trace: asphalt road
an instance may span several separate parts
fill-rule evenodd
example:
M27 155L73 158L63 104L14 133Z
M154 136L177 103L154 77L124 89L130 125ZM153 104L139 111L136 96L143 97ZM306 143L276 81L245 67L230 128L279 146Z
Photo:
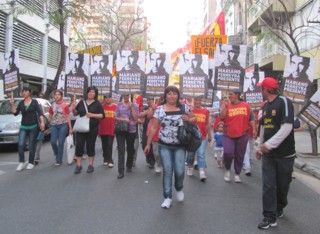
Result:
M144 155L140 149L136 166L131 174L126 173L123 179L117 179L117 151L114 147L115 168L111 169L102 166L101 145L99 138L96 146L97 152L95 166L94 174L86 174L87 161L83 161L84 169L80 175L73 175L74 166L65 164L60 167L53 167L54 159L50 144L46 142L43 146L41 154L41 163L30 171L15 172L18 158L15 147L0 146L0 233L7 234L51 234L63 233L74 234L99 233L138 234L152 233L181 234L242 233L247 234L265 232L256 228L262 218L261 183L261 163L253 158L253 177L241 176L243 184L227 183L223 181L224 170L217 168L215 160L209 151L207 157L207 173L208 179L206 183L200 182L197 174L192 177L185 177L185 200L182 204L177 202L174 194L172 207L166 211L160 207L163 200L162 193L162 177L146 166ZM285 210L285 216L278 220L278 227L268 229L268 233L319 234L319 223L320 195L306 183L301 181L308 181L308 177L300 175L292 182L289 197L289 205ZM314 187L319 187L319 181L312 181Z

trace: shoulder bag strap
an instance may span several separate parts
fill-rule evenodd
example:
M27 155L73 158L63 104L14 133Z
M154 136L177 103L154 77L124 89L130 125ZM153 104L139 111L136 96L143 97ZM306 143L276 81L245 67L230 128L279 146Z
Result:
M88 113L88 110L87 105L85 100L83 100L83 103L86 110L86 113Z

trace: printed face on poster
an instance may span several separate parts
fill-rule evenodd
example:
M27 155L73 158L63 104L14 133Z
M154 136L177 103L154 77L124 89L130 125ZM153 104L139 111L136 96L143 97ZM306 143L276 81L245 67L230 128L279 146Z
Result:
M116 62L117 68L116 91L117 93L122 94L127 94L140 93L145 89L144 84L145 84L144 80L145 56L145 51L117 51L117 58Z
M87 88L88 88L89 63L89 59L90 55L88 54L75 54L69 53L67 59L66 69L65 84L65 95L71 95L84 96Z
M113 59L113 55L92 55L91 58L91 85L97 87L101 95L108 95L111 93L112 85L112 77Z
M263 102L263 98L261 90L262 90L261 87L257 86L258 83L263 81L264 77L264 72L247 72L246 74L245 72L244 87L244 100L248 103L250 104L251 108L255 110L259 110Z
M8 53L4 53L4 64L3 71L4 89L4 93L6 93L14 90L19 89L20 82L19 73L19 51L18 49L14 49L14 50Z
M145 85L145 95L147 96L151 96L151 97L163 95L165 87L168 86L169 76L171 74L172 70L173 64L170 63L171 55L170 53L148 53L147 56L146 60Z
M214 63L213 76L214 79L211 79L212 85L218 90L228 90L242 92L243 88L243 83L245 72L246 57L247 47L244 45L227 45L223 44L216 47Z
M294 102L302 105L306 104L311 93L312 84L315 71L315 59L295 55L291 54L288 54L286 60L282 83L281 87L281 91L282 95L286 96Z
M191 98L196 97L202 97L202 98L206 97L208 85L208 55L196 54L182 54L180 60L180 91L182 96Z

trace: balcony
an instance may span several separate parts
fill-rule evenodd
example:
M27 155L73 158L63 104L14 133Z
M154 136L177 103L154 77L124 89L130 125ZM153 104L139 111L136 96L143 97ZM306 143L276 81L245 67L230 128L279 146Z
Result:
M283 71L285 63L286 55L286 53L280 48L282 47L278 45L271 40L267 41L263 41L256 43L252 46L253 50L249 55L249 65L255 64L259 64L259 67L262 68L267 67L275 71Z
M293 14L295 10L295 1L289 0L287 0L286 5L286 9L281 5L278 0L261 0L249 7L248 16L248 31L252 31L256 28L262 25L262 21L261 23L259 19L261 17L265 20L269 20L270 18L270 14L273 14L273 17L276 17L277 15L281 15L285 13L285 9L289 14Z

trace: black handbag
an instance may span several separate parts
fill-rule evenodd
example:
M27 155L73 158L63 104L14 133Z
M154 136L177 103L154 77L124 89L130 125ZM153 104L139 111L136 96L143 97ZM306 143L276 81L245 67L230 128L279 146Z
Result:
M129 124L123 121L118 121L120 122L116 122L114 126L114 131L116 135L122 135L128 132L129 125L127 125Z
M202 135L197 125L196 124L192 124L186 121L183 121L183 125L179 126L178 131L178 140L179 138L181 144L185 145L186 150L189 152L196 152L199 147L201 146L202 140Z
M197 125L196 124L192 124L186 121L183 121L183 125L182 123L178 128L178 140L179 138L181 144L185 145L186 150L190 152L196 152L199 147L201 146L202 140L202 135ZM184 106L182 106L181 110L182 114L186 114Z

